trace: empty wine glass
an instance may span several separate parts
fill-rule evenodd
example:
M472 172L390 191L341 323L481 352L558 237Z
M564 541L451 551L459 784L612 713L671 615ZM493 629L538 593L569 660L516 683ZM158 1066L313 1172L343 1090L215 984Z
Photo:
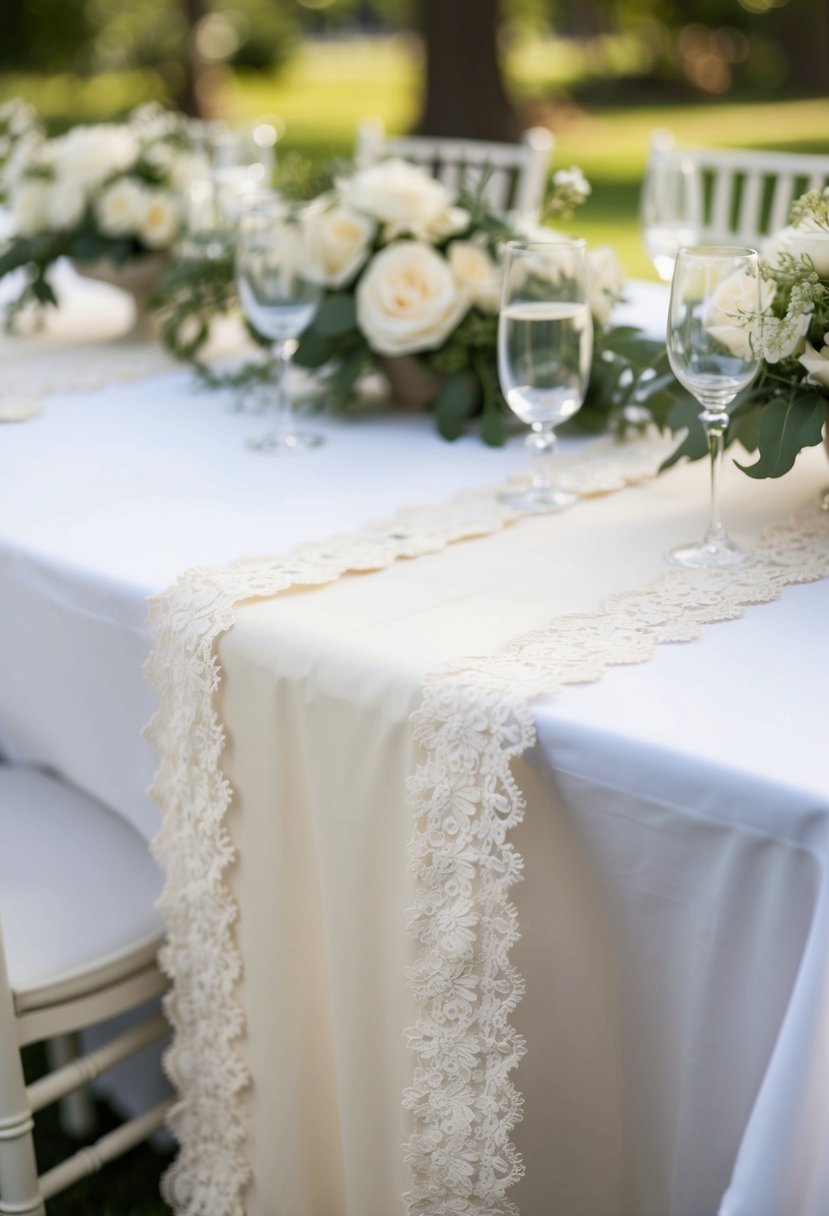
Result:
M643 181L640 210L644 246L662 281L670 282L679 248L692 245L699 239L702 207L702 188L698 170L693 162L677 153L665 150L653 152Z
M674 375L702 406L700 417L708 437L711 473L710 520L703 541L673 549L667 557L672 563L687 567L728 567L742 564L749 556L728 537L720 519L719 488L724 436L729 420L727 406L756 377L761 365L760 341L761 295L758 253L750 248L703 246L679 251L672 281L667 334L667 352Z
M583 240L560 239L538 243L510 242L505 251L498 333L498 371L502 391L511 410L531 428L525 442L535 467L528 491L505 491L500 498L526 510L549 510L569 506L577 496L553 484L549 472L550 460L556 446L555 426L571 418L581 407L588 384L592 350L592 320L587 297L586 248Z
M277 194L253 200L240 220L236 258L236 280L241 306L247 318L258 332L272 341L276 369L274 425L269 432L247 444L257 450L281 452L298 452L319 446L325 439L319 432L296 429L291 399L286 390L286 372L301 334L314 318L323 290L304 276L301 226Z

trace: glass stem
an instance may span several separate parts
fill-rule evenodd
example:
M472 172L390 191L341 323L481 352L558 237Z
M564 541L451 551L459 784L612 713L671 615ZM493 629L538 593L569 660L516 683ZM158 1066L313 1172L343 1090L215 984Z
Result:
M286 381L288 365L297 344L294 339L277 340L273 345L274 363L274 435L278 438L291 434L294 429L294 421L292 403L289 395L286 391Z
M720 483L724 444L724 436L729 420L727 412L720 406L709 406L704 403L701 418L707 436L710 458L710 506L708 527L704 542L718 543L727 537L721 520L720 509Z
M532 424L531 429L526 438L525 442L531 458L533 473L531 485L534 491L548 491L552 484L550 473L550 460L558 443L552 424L536 422Z

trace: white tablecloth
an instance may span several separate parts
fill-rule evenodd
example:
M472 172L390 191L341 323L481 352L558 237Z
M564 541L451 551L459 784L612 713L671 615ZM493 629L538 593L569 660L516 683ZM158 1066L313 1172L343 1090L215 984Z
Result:
M531 980L545 949L558 950L544 986L514 1017L532 1044L568 1027L566 1044L550 1057L554 1072L534 1072L532 1049L517 1076L528 1107L518 1140L532 1172L514 1195L528 1216L560 1210L574 1216L701 1216L720 1208L720 1216L825 1216L829 1203L829 1069L825 863L829 779L826 772L827 584L800 587L687 645L666 647L645 667L611 670L599 684L566 690L537 707L538 745L530 760L535 798L551 807L550 817L528 816L519 839L524 856L546 858L550 878L525 889L548 894L536 908L517 894L524 935L517 960ZM245 451L241 443L263 420L227 412L224 399L196 394L185 372L93 393L55 395L40 419L0 428L0 750L12 758L47 764L119 809L150 838L158 813L145 795L156 761L139 736L155 705L140 670L149 649L145 600L193 564L217 565L360 526L406 502L433 502L464 486L493 483L524 464L519 445L491 451L472 437L450 446L437 439L425 418L323 422L330 446L304 459L281 461ZM677 541L699 533L704 519L705 469L699 467L678 500L669 479L641 493L676 522ZM725 471L725 517L779 490ZM812 453L803 486L819 485L820 453ZM551 1194L549 1208L526 1206L525 1195ZM349 1211L347 1216L393 1216L388 1212Z

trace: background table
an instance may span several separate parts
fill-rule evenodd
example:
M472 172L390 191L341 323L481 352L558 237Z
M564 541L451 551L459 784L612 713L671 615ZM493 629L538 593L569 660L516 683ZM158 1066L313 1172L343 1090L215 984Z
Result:
M646 667L612 670L599 685L567 689L537 707L538 746L521 773L532 801L517 843L533 864L516 895L525 936L516 953L531 993L514 1017L532 1047L516 1078L528 1105L517 1138L529 1170L514 1196L525 1216L546 1216L556 1208L581 1216L691 1216L716 1210L739 1152L738 1169L720 1216L820 1216L829 1202L825 1034L825 831L827 795L824 696L829 665L825 643L826 583L798 588L685 646L665 647ZM243 451L242 438L262 427L261 420L227 412L223 398L198 396L183 373L88 394L54 396L42 418L0 430L0 748L8 756L49 765L119 809L150 838L159 819L145 792L156 762L139 735L155 704L140 672L149 648L144 601L188 567L290 548L390 513L403 502L432 502L462 487L494 483L524 462L517 445L495 452L470 438L450 447L435 437L428 419L400 417L325 424L331 444L306 460L283 462ZM407 999L396 976L380 976L398 995L383 1007L389 1073L378 1070L351 1106L326 1125L352 1046L341 1042L307 1115L313 1127L299 1162L350 1216L392 1216L387 1197L404 1189L398 1100L408 1064L395 1028L405 1022ZM676 540L697 534L704 514L705 470L699 466L650 487L625 491ZM809 495L822 483L821 453L812 452L783 487L749 482L732 469L726 475L725 516L733 522ZM559 517L560 579L568 579L568 562L594 560L613 522L618 496ZM267 1102L253 1142L260 1210L270 1201L266 1169L283 1171L269 1119L303 1123L290 1099L258 1088L253 1099ZM353 917L384 916L389 933L401 933L406 850L398 851L399 867L370 892L353 892ZM379 994L357 970L338 1034L344 1036ZM384 802L389 844L405 845L410 825L401 800ZM397 713L415 705L418 682L407 664L388 677L406 691ZM261 630L256 609L245 609L228 645L241 645ZM505 614L511 598L495 568L490 581ZM320 1149L326 1135L339 1147L336 1163ZM271 1031L265 1005L259 1033Z

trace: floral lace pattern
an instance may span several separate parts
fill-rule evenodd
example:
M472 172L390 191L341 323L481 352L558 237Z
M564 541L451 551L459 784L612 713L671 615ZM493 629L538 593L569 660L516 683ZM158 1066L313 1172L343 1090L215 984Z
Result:
M414 1080L403 1100L415 1117L415 1131L406 1150L414 1181L407 1199L410 1216L440 1216L448 1212L484 1216L518 1216L506 1192L524 1173L520 1156L508 1137L521 1115L521 1099L508 1077L526 1050L508 1019L523 994L523 981L509 962L509 951L518 936L516 908L508 896L524 865L506 836L523 817L524 801L511 772L511 762L536 741L531 702L565 684L597 681L609 665L644 663L661 643L692 640L705 624L738 618L744 606L771 601L788 585L829 577L829 516L815 503L791 522L769 528L755 549L755 560L737 569L708 571L670 570L646 590L618 594L596 614L562 616L546 627L517 638L499 654L466 660L430 677L414 722L425 756L411 782L410 804L416 820L411 850L416 877L416 900L409 921L421 948L409 976L420 1017L407 1034L416 1060Z
M517 1211L506 1195L524 1168L509 1136L521 1113L521 1100L508 1078L525 1046L508 1021L522 994L522 981L508 961L519 930L509 892L523 865L506 835L523 814L523 800L510 771L510 761L534 742L530 700L566 681L596 679L609 663L643 661L659 642L693 635L704 622L739 614L741 604L774 598L784 584L829 574L829 533L825 514L816 521L800 520L766 541L770 557L714 587L695 574L673 571L652 591L618 597L595 617L561 618L549 628L520 639L497 656L463 662L428 679L415 727L426 756L412 782L416 900L410 924L421 946L411 977L419 1019L408 1035L415 1059L414 1082L404 1097L416 1123L406 1154L414 1177L408 1201L412 1214L506 1216ZM147 731L161 758L152 792L164 816L153 850L168 877L160 906L170 932L161 962L174 984L166 1006L175 1034L165 1065L180 1094L169 1119L181 1149L164 1182L164 1195L176 1212L190 1216L242 1216L248 1171L245 1088L249 1080L237 1046L245 1022L234 993L243 968L232 928L238 910L223 877L236 853L224 821L233 794L220 766L225 734L213 701L222 677L215 642L233 623L235 605L247 599L273 596L294 585L324 585L351 571L379 570L399 559L438 551L456 541L493 532L518 515L488 491L474 491L437 506L410 509L347 536L304 546L280 559L250 559L221 570L194 569L151 603L150 620L157 641L146 670L160 697L159 711ZM562 463L583 492L600 492L653 475L666 452L665 446L648 439L621 446L603 440Z
M4 369L3 385L0 389L0 421L20 421L35 416L41 411L44 398L53 393L91 391L116 382L125 382L163 374L177 369L176 363L158 343L110 343L51 345L45 343L41 346L31 339L19 339L21 350L8 343L3 349Z

